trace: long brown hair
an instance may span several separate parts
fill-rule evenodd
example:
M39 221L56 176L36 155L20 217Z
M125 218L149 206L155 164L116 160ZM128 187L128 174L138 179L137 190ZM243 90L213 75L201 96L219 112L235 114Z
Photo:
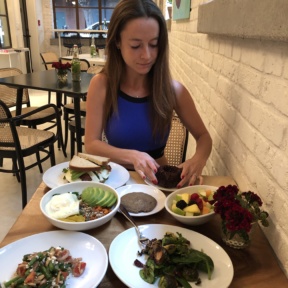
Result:
M104 71L107 76L107 90L104 117L105 126L110 115L118 111L117 100L117 96L121 78L125 70L125 64L120 51L117 46L121 39L120 34L127 22L133 19L143 17L150 17L155 19L159 24L158 55L156 61L148 75L150 84L151 108L151 115L153 126L153 135L159 134L163 136L171 122L173 111L175 104L175 93L172 87L172 82L169 67L169 57L168 34L166 26L166 22L160 9L152 0L122 0L117 4L111 17L109 27L106 45L107 55L107 61L105 65Z

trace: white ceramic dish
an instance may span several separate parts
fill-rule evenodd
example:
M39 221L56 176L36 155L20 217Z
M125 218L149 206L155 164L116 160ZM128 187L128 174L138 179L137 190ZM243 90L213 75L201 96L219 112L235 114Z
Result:
M69 166L69 162L64 162L47 169L43 175L43 180L46 185L51 188L54 188L68 183L64 178L63 180L64 173L62 172L64 168L68 168ZM117 188L123 185L128 181L130 176L128 170L126 169L122 166L118 164L113 162L109 162L109 166L110 165L112 169L108 179L105 183L105 184L110 186L114 188Z
M76 258L81 257L83 262L86 262L86 267L84 273L79 277L69 276L66 283L68 288L76 288L80 287L91 288L97 287L102 280L107 270L108 264L108 256L105 248L102 243L93 237L84 233L68 231L51 231L30 236L14 242L0 249L0 283L10 280L13 274L16 270L18 264L22 262L22 257L26 254L34 252L38 252L49 249L52 246L60 246L69 250L72 257Z
M176 194L180 194L187 193L191 194L200 190L198 189L212 190L214 193L218 188L219 187L204 185L193 185L195 186L190 186L186 187L176 190L167 196L165 203L165 208L170 215L172 215L175 219L184 224L193 226L194 225L200 225L205 223L211 220L215 215L214 211L208 214L196 216L183 216L175 213L171 210L173 199L174 199L176 198Z
M224 250L216 243L202 234L183 228L175 226L158 224L139 225L141 233L150 239L155 238L163 238L166 232L180 233L191 242L191 246L195 249L202 250L211 257L214 263L214 269L211 280L208 281L207 274L200 272L201 284L201 288L225 288L229 286L233 278L234 272L232 261ZM109 261L113 270L119 279L129 287L138 288L145 288L158 287L158 281L153 284L149 284L142 280L139 274L140 269L133 264L135 259L139 259L143 264L147 261L144 255L140 257L136 254L140 249L137 240L137 236L135 228L130 228L117 236L112 242L109 249Z
M162 191L167 192L172 192L178 189L176 187L174 188L167 188L163 187L153 184L150 180L146 179L145 180L144 179L145 183Z
M52 189L45 194L42 198L40 202L40 207L41 211L48 221L55 226L62 229L69 230L78 231L82 231L92 229L100 226L106 223L112 219L117 212L120 204L120 199L116 190L113 188L105 184L88 181L83 181L81 182L69 183ZM88 187L99 187L104 190L108 190L113 192L117 197L117 202L112 208L111 212L100 218L93 220L85 222L67 222L56 219L49 216L46 212L45 206L55 194L61 194L69 192L77 192L81 194L83 190Z
M156 213L160 211L164 208L166 197L164 193L158 189L154 187L143 184L130 184L132 185L127 185L120 187L116 189L120 197L129 193L136 192L142 192L152 196L157 200L157 204L155 208L151 211L146 213L143 212L139 213L129 213L131 216L138 217L151 215Z

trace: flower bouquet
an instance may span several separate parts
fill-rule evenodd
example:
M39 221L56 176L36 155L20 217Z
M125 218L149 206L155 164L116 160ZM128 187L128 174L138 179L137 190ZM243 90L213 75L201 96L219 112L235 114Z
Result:
M59 81L62 82L66 82L67 78L67 71L70 67L71 69L71 64L69 62L65 63L57 62L53 62L52 65L52 67L56 69L57 76Z
M229 185L225 187L221 185L214 194L214 209L215 213L219 214L222 220L222 238L226 244L234 248L243 248L249 245L250 241L251 241L250 236L251 231L255 223L260 222L264 227L268 227L269 223L267 219L269 215L268 213L260 208L262 205L262 201L258 195L250 191L241 193L236 185Z

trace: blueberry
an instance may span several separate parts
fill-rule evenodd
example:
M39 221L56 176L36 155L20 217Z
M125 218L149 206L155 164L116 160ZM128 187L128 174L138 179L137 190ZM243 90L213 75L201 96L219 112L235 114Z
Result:
M181 200L176 203L176 207L177 207L183 210L186 206L187 208L187 203L183 200Z

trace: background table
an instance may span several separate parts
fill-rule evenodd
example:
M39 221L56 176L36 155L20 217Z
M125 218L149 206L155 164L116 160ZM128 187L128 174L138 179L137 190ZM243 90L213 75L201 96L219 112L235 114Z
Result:
M151 224L162 224L173 225L187 228L200 233L210 238L223 247L232 260L234 268L234 278L230 287L235 288L281 288L288 287L288 280L280 268L272 249L260 228L257 225L251 246L249 248L241 250L236 250L225 245L220 238L220 222L217 216L210 222L199 226L186 226L178 222L164 209L153 215L145 217L135 217L135 220L138 225ZM2 247L14 241L33 234L60 229L51 225L42 214L40 210L39 205L41 198L49 189L44 183L41 183L22 213L8 233L0 245ZM103 243L108 252L111 243L116 236L123 231L132 227L130 223L121 214L117 213L115 217L109 222L100 227L84 232L93 236ZM109 265L106 274L98 288L121 288L126 287L116 276ZM229 177L204 177L204 185L218 186L231 184L235 184L233 180ZM136 172L130 172L130 178L129 182L136 183L143 183L143 181Z
M77 148L78 152L82 152L81 127L80 102L81 98L87 94L89 85L91 80L94 75L86 72L81 72L81 82L76 82L72 81L71 74L72 73L68 72L68 78L65 84L61 83L57 80L57 76L55 70L47 70L31 73L18 75L4 78L0 78L0 85L5 85L17 88L16 114L18 115L21 114L23 89L24 88L54 92L56 93L57 101L57 105L60 109L61 106L62 94L69 94L69 96L74 98L74 106Z

